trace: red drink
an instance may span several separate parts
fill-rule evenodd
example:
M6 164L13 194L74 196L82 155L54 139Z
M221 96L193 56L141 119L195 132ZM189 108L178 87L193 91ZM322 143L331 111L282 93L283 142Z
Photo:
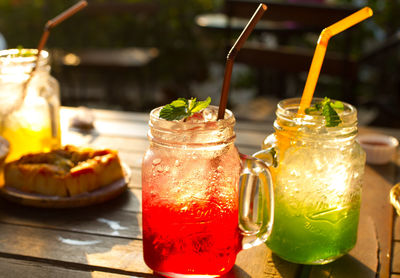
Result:
M145 158L143 181L143 230L144 258L147 265L158 272L170 272L184 274L197 274L220 275L228 271L233 267L237 253L241 248L241 238L238 227L238 197L237 186L239 177L240 165L236 148L232 145L226 153L218 157L219 165L216 169L212 169L212 160L205 157L197 157L195 164L192 157L161 157L150 153ZM211 155L209 152L205 152L205 156Z

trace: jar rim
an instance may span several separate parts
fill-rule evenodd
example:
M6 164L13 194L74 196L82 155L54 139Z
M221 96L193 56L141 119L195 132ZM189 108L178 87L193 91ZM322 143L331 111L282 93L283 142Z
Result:
M235 119L232 112L228 110L225 111L225 118L220 120L213 120L195 123L191 122L177 121L169 121L165 119L159 118L159 113L162 107L159 107L152 110L150 114L148 138L152 142L160 145L187 148L210 148L219 147L222 145L230 144L234 142L236 136L234 130ZM216 116L219 108L215 106L209 106L205 109L212 109L212 114Z
M38 50L36 49L18 49L14 48L12 49L0 50L0 66L19 66L21 65L33 68L36 62ZM43 66L48 64L49 52L43 49L40 54L39 67ZM30 53L33 55L25 56L16 56L22 52L22 54L26 53Z
M322 115L311 115L307 114L303 116L297 116L298 109L300 105L301 98L289 98L280 101L277 105L276 113L277 117L286 118L284 119L299 125L308 124L321 125L325 126L325 117ZM338 113L342 122L338 127L348 126L352 126L357 125L357 112L356 108L352 105L346 102L342 102L344 106L344 110ZM324 98L313 98L311 104L314 104L322 101ZM333 102L337 100L332 99Z
M234 115L230 110L226 109L225 111L225 115L224 119L213 121L198 122L196 123L180 121L169 121L165 119L159 117L159 113L164 106L153 109L150 113L150 118L149 125L152 127L156 127L157 129L172 130L179 132L186 131L212 130L213 130L235 125L235 121L236 123ZM217 113L219 107L211 105L205 109L209 109L213 110L213 113Z

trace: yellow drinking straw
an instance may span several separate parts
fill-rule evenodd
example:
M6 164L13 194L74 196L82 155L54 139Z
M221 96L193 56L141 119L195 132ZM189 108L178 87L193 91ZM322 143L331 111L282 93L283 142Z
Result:
M298 112L298 115L304 115L305 109L309 107L311 104L312 99L321 69L322 64L324 59L328 43L330 38L339 33L368 18L373 15L372 9L368 7L364 7L364 8L337 22L324 29L321 33L319 37L310 68L301 100L300 105Z

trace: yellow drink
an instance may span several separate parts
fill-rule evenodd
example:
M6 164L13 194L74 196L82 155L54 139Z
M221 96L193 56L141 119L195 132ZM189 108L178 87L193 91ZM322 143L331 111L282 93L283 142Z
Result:
M60 146L60 138L51 138L51 129L48 127L46 127L41 130L34 130L27 128L12 129L12 128L5 129L3 132L3 137L4 137L11 142L10 147L10 152L6 160L7 162L13 160L17 159L24 154L44 151L46 152L52 149Z
M29 80L33 65L36 63L36 56L30 53L36 53L36 50L23 50L11 49L9 50L0 51L0 134L8 140L10 144L10 152L6 161L14 160L25 154L48 151L61 145L60 139L59 110L60 103L59 98L59 87L58 83L50 74L50 68L48 65L48 54L45 50L41 52L41 58L38 63L38 68Z
M10 143L10 153L6 160L7 161L18 159L21 155L38 152L47 151L60 146L60 133L59 124L53 132L52 121L58 122L58 115L51 115L51 110L46 100L39 96L35 95L28 95L23 106L17 111L7 117L2 124L3 128L1 132L2 136L6 138Z

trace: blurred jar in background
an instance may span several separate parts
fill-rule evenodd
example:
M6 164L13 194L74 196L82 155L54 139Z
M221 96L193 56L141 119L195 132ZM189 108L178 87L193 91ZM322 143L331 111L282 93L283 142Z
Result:
M60 146L61 140L59 114L60 103L59 86L57 80L50 75L50 67L48 63L49 55L47 51L42 51L38 63L38 67L30 78L30 74L35 65L37 49L9 49L0 51L0 134L10 142L10 151L7 161L18 159L21 155L38 152L47 151Z

